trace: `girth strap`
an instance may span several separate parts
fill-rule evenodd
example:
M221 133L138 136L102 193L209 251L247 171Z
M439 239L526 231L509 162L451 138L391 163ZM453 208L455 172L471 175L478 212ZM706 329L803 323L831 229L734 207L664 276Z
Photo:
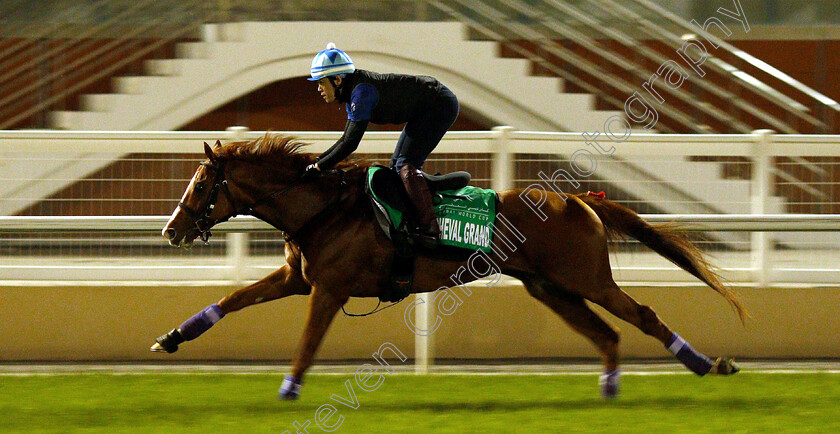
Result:
M395 246L389 278L389 284L385 291L379 295L380 300L387 302L398 302L411 294L413 283L414 271L414 267L417 254L405 233L393 231L391 235Z

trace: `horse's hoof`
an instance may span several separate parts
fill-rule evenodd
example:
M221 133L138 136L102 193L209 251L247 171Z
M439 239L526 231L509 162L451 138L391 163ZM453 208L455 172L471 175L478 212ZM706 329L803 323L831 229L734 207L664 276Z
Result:
M278 399L283 400L296 400L299 396L302 383L300 379L290 375L286 375L282 384L279 391Z
M599 377L599 384L601 392L601 396L606 399L612 399L617 397L619 391L620 381L620 370L613 370L615 371L606 372Z
M177 351L179 344L183 343L185 340L177 329L174 329L166 334L157 338L156 339L156 343L151 346L150 350L153 352L162 352L173 353Z
M713 364L712 368L710 371L711 374L720 375L731 375L736 373L740 371L740 368L734 363L734 359L730 358L718 357Z

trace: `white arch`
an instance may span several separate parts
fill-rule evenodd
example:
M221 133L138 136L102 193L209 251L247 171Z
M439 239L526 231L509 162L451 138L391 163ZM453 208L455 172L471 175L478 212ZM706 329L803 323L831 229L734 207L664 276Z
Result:
M341 48L350 53L358 67L377 71L434 75L454 91L464 107L492 121L528 130L593 130L601 128L604 120L617 112L594 112L594 98L589 95L559 93L560 79L528 76L529 62L523 59L501 59L496 57L496 44L490 41L463 41L464 27L456 23L242 23L221 25L216 33L233 33L240 40L181 44L181 51L189 57L156 62L167 66L169 76L134 77L116 81L124 84L125 94L94 95L86 97L88 112L58 115L62 127L75 129L144 130L169 130L174 129L225 103L270 83L307 74L311 58L331 35ZM341 35L353 35L352 40L342 41Z
M411 74L431 75L439 79L457 95L461 105L491 120L529 130L563 130L561 124L516 101L511 100L481 81L440 65L420 63L385 53L354 53L354 61L360 68L383 72L397 72ZM167 101L166 108L135 124L131 129L142 130L172 130L224 104L274 82L301 77L301 57L279 59L245 68L205 86L187 95L179 95L179 99Z

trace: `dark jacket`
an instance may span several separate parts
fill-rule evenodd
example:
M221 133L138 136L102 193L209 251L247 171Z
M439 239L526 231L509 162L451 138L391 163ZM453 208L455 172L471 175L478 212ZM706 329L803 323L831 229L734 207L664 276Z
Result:
M331 168L356 150L369 123L382 124L399 124L404 123L431 107L442 86L437 79L427 76L416 76L400 74L383 74L357 69L354 73L345 75L336 100L346 103L348 119L343 135L335 144L318 158L318 165L322 170Z

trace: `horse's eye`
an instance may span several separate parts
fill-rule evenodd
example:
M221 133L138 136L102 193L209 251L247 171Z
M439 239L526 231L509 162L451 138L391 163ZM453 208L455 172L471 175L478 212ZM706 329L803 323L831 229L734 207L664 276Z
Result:
M202 183L195 185L195 190L196 192L200 192L203 191L204 187L205 187L203 183Z

